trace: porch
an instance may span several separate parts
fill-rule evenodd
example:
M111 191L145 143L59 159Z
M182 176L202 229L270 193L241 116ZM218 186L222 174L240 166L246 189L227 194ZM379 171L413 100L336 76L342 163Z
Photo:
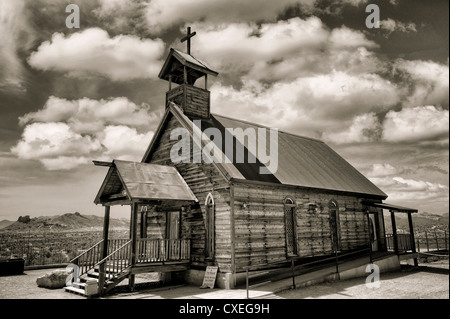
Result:
M416 209L385 203L363 202L366 206L381 209L385 209L389 211L392 231L392 234L387 234L378 240L378 245L386 250L386 251L395 253L399 258L400 260L413 259L416 267L418 266L418 257L419 255L416 249L414 229L412 217L412 214L419 211ZM407 214L409 233L398 233L396 222L396 214Z
M112 162L93 162L97 165L110 167L94 202L105 207L103 231L103 239L70 262L76 265L76 279L73 283L73 287L66 287L66 290L82 293L89 295L88 279L96 278L96 289L92 288L92 294L104 295L124 279L128 278L129 288L133 291L135 283L135 275L144 272L169 272L185 270L189 268L190 260L190 239L181 237L181 223L180 216L182 208L197 201L192 192L174 167L116 160ZM130 230L128 239L109 239L109 225L111 205L130 205L131 209L130 220ZM158 233L148 235L148 218L152 217L165 218L156 222Z

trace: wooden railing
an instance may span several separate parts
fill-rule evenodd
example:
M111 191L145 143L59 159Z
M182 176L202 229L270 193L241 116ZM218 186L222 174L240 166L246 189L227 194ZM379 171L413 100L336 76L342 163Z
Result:
M103 289L104 285L106 279L113 280L119 276L120 276L122 272L131 266L131 245L132 241L130 239L124 244L118 248L106 257L99 261L94 267L94 268L98 267L99 271L99 288Z
M409 234L397 234L398 250L400 252L412 251L412 244L411 235ZM388 250L394 251L394 238L393 234L387 234L386 237L386 242Z
M137 242L137 262L143 263L148 262L156 262L175 261L190 260L190 241L187 239L138 239Z
M103 240L102 240L96 244L73 259L69 262L78 266L78 277L86 273L91 269L101 260L102 256L102 248Z

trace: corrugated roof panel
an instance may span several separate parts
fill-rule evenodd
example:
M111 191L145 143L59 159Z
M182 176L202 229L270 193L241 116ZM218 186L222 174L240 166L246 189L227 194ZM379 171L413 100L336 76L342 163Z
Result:
M327 145L321 141L284 132L278 130L278 169L273 175L280 183L298 186L342 191L374 195L382 197L388 196ZM256 130L261 126L255 124L228 118L214 114L213 117L226 128L252 128ZM266 154L270 154L270 146L267 141L266 146ZM242 176L246 167L240 166ZM239 141L248 147L247 141ZM267 130L266 134L268 142L269 133Z

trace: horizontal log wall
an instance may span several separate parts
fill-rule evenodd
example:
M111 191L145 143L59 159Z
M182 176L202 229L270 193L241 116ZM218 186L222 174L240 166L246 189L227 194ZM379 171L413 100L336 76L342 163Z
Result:
M297 241L298 257L310 257L326 255L333 253L330 228L328 203L332 199L338 202L339 208L340 248L345 251L358 248L367 245L369 236L367 223L358 197L346 196L309 191L297 188L274 187L251 184L236 184L234 190L235 246L235 254L236 272L243 271L245 266L256 265L287 260L285 230L284 199L290 196L296 203ZM311 202L317 203L318 211L309 211L306 204Z
M170 131L181 126L175 118L171 118L164 130L149 161L151 163L175 166L180 174L184 179L198 200L198 205L194 205L190 207L186 207L182 213L181 228L181 234L182 238L191 239L191 265L203 268L210 263L215 264L219 267L219 271L226 272L231 271L231 260L230 193L228 183L212 164L201 164L193 163L192 156L192 140L191 143L191 158L189 163L184 163L174 164L170 158L170 151L172 147L177 141L170 141ZM216 238L215 251L215 260L210 261L205 259L206 230L205 225L205 200L210 191L213 196L215 203L215 234Z
M196 118L208 118L210 114L210 92L206 90L191 85L183 84L173 89L166 93L166 101L172 101L183 109L185 114L191 117Z

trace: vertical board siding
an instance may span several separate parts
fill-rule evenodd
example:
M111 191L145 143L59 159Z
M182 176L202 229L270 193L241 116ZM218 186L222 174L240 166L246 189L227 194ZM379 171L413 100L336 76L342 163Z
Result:
M187 208L182 212L181 229L181 237L191 240L191 266L205 267L210 262L205 259L206 228L205 227L205 200L210 191L213 196L215 204L215 258L212 262L218 265L220 271L231 271L230 200L229 187L228 183L220 174L212 164L201 164L193 163L192 158L192 140L191 143L191 159L190 163L184 163L174 164L170 158L170 151L172 147L177 141L170 141L170 131L181 126L175 118L171 118L168 122L161 136L149 161L150 163L175 166L190 188L198 200L198 205L193 205Z

